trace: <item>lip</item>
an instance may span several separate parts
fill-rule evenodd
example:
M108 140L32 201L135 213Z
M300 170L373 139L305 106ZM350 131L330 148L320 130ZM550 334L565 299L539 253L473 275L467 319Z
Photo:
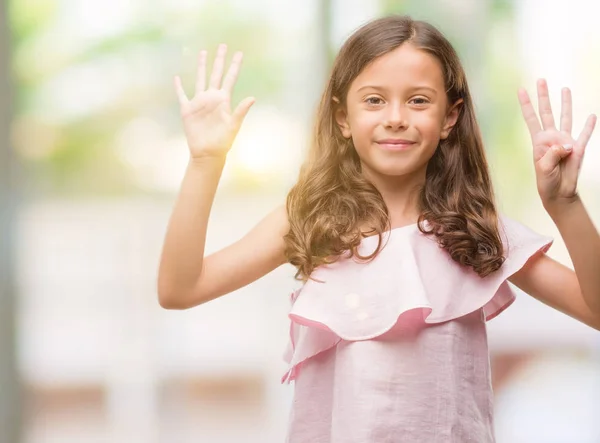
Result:
M385 149L390 150L403 150L407 149L416 144L416 142L408 140L402 139L383 139L375 142L380 146Z

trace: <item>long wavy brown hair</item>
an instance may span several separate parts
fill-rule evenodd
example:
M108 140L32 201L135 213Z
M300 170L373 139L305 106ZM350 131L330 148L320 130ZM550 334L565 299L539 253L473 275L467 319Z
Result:
M449 105L463 99L457 123L447 138L441 141L427 166L425 183L419 194L419 228L423 233L432 235L457 263L470 267L483 278L500 268L504 260L493 191L482 140L464 70L457 54L447 39L433 25L404 16L392 16L375 20L358 29L344 44L334 62L331 77L320 101L312 143L307 160L301 168L298 181L288 194L287 207L290 229L285 238L287 260L297 267L296 279L307 280L317 266L334 262L342 256L371 260L382 248L382 233L390 228L389 214L381 194L361 173L361 162L351 140L344 138L334 116L337 106L344 106L350 85L363 69L377 58L407 43L436 57L441 64ZM378 247L370 256L362 257L356 250L364 236L379 235ZM373 228L368 233L360 230L367 224Z

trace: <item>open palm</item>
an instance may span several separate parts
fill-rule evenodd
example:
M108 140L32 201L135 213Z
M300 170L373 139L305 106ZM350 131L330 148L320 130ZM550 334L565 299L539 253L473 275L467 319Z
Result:
M576 141L572 136L572 102L571 93L568 88L563 88L561 108L560 129L556 128L551 107L547 83L542 79L537 82L539 120L528 94L524 89L520 89L518 94L522 112L531 136L538 191L544 204L548 204L558 201L568 201L576 196L578 178L586 146L593 132L596 121L596 116L592 115L588 118L584 127Z
M227 49L225 44L219 46L208 85L206 85L206 69L207 51L201 51L199 57L195 93L191 100L186 96L179 76L175 76L175 86L180 105L181 114L191 156L197 158L212 156L225 156L231 147L245 117L254 102L253 98L245 98L232 113L231 108L231 95L240 70L243 55L240 51L234 54L230 67L224 79L223 74Z

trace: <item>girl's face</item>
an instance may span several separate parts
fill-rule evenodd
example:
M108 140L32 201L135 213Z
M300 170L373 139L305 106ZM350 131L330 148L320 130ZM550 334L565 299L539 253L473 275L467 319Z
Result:
M341 107L336 111L336 120L345 138L352 138L354 146L361 160L363 173L367 177L376 181L384 176L424 179L427 163L433 155L440 140L446 138L458 119L460 101L449 107L442 71L438 60L433 56L408 44L404 44L394 50L376 59L363 70L350 86L346 99L346 110Z

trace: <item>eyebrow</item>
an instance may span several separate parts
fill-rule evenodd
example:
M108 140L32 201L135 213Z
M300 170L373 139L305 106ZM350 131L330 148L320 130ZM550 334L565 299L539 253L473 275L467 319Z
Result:
M372 89L385 92L388 90L386 87L374 85L365 85L358 89L357 92L359 92L363 90L364 89ZM422 85L423 86L418 86L410 88L411 91L422 90L427 90L434 94L437 94L437 91L435 89L428 86Z

